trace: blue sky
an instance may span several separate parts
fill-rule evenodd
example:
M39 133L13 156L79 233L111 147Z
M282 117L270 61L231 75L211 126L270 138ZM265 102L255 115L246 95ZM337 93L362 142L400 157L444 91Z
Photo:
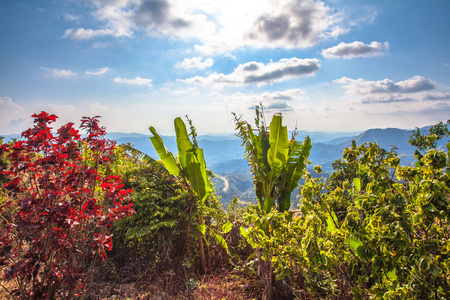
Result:
M434 124L450 118L450 0L347 1L285 0L195 0L187 1L165 0L64 0L60 1L32 0L27 1L2 0L0 6L0 134L20 133L31 125L31 114L44 110L60 117L57 126L70 121L78 122L82 116L100 115L108 131L148 133L150 124L163 134L173 134L174 117L189 115L200 134L234 132L231 112L242 114L247 121L254 117L253 107L262 101L268 115L281 112L289 129L336 132L392 127L411 128Z

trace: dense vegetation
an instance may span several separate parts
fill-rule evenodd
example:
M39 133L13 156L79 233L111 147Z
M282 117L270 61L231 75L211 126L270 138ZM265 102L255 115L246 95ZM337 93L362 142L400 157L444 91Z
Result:
M174 121L178 154L171 154L153 126L151 141L161 160L157 161L128 145L117 145L105 139L105 129L99 126L98 117L82 119L81 128L88 134L83 139L70 122L54 134L49 126L57 117L43 112L34 116L36 125L23 133L22 139L0 145L1 191L0 263L3 297L14 299L56 299L91 298L100 293L99 284L112 284L128 277L135 281L139 274L148 281L145 297L166 292L165 296L186 299L444 299L450 299L450 238L449 227L450 175L449 142L446 149L436 149L436 141L449 138L448 122L433 125L427 135L415 130L410 143L417 148L414 165L403 166L395 149L386 150L373 143L358 145L354 142L333 165L334 172L328 178L320 177L320 165L308 170L308 158L311 147L311 140L297 141L294 134L290 137L280 115L275 115L270 124L266 125L262 106L257 106L255 128L235 114L236 127L251 169L256 205L242 205L236 197L226 208L221 204L212 182L215 175L208 170L192 121L187 118L189 127L179 118ZM208 291L203 283L205 278L223 280ZM300 208L291 200L300 198Z

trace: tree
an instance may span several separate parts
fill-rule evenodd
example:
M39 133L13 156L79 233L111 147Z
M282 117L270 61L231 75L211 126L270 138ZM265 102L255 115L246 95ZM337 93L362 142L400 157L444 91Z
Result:
M415 166L401 166L397 153L385 151L376 144L367 143L360 146L354 145L344 151L343 160L337 165L328 185L321 183L319 179L308 177L301 191L303 197L301 210L303 215L298 221L301 229L297 233L303 237L298 254L292 254L298 259L297 263L302 266L307 281L311 282L319 277L321 281L320 285L311 288L317 292L334 293L344 297L388 299L447 299L450 295L449 251L448 246L450 236L447 229L450 215L449 196L450 161L447 153L430 148L424 155L418 156Z
M436 148L437 146L437 142L442 139L446 137L450 137L450 131L448 127L450 123L450 118L446 123L440 122L434 125L429 128L429 133L426 135L421 133L419 128L416 128L411 136L409 141L411 145L416 147L418 150L423 151Z

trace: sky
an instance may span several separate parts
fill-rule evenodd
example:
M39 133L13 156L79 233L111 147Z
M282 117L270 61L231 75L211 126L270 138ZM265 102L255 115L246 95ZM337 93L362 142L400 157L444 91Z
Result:
M31 114L46 111L59 117L56 127L69 122L79 123L81 117L99 115L108 132L128 132L149 133L148 128L153 125L160 134L174 134L173 118L189 115L199 134L230 133L235 129L232 112L250 121L254 118L254 106L262 102L269 122L273 113L283 113L283 125L305 131L354 132L374 128L397 127L407 129L435 124L450 118L450 0L379 0L375 1L337 0L188 0L1 0L0 6L0 135L17 134L32 126Z

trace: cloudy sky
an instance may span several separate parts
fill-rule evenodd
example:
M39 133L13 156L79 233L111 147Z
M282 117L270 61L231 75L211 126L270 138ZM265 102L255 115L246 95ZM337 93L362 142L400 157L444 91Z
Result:
M161 134L173 134L174 117L189 115L200 134L234 132L231 112L244 115L247 120L253 119L255 105L262 102L268 115L281 111L287 127L313 131L357 131L366 129L391 127L410 128L433 124L450 119L450 0L389 0L367 1L345 0L188 0L1 0L0 7L0 134L20 133L31 125L31 114L44 110L60 117L59 125L70 121L78 122L81 117L100 115L108 131L149 133L147 128L152 124Z

